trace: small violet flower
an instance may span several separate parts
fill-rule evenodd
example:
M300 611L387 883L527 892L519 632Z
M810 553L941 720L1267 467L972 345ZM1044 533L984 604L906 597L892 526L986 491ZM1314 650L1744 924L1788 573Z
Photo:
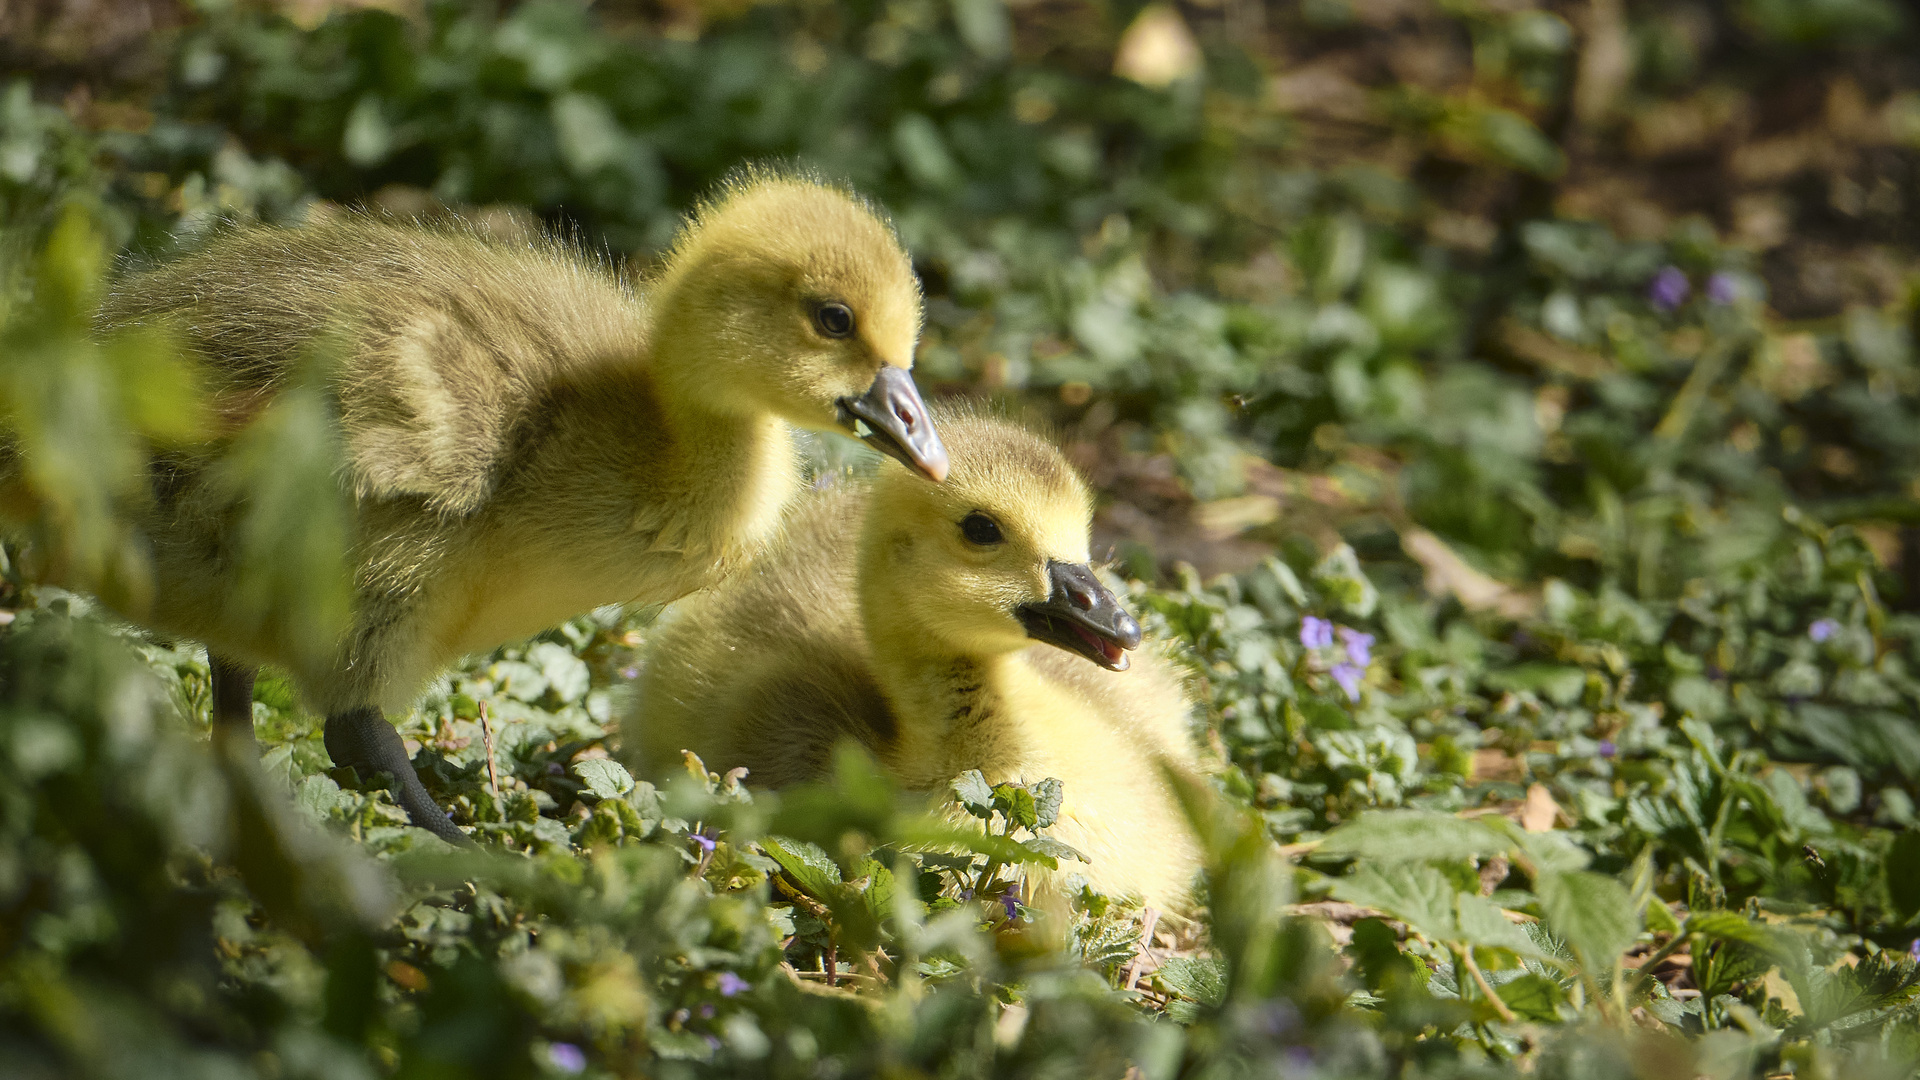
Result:
M1664 312L1670 312L1678 308L1689 296L1691 288L1686 274L1677 267L1669 265L1661 269L1652 280L1648 289L1648 298L1654 306Z
M1356 703L1359 699L1360 682L1365 670L1352 664L1341 663L1333 666L1329 672L1351 700Z
M1709 278L1706 289L1706 295L1711 303L1721 306L1731 305L1739 299L1741 290L1738 280L1734 275L1723 271L1712 274Z
M1920 938L1916 938L1911 944L1909 950L1909 956L1916 960L1920 960Z
M1808 637L1816 643L1821 643L1830 639L1839 631L1840 627L1836 620L1823 618L1812 623L1808 629Z
M1018 903L1016 887L1011 885L998 899L1003 906L1007 917L1010 921L1017 917Z
M1605 758L1611 758L1615 757L1618 751L1617 745L1610 739L1601 741L1598 746L1598 753Z
M1345 646L1346 655L1352 664L1364 668L1371 662L1370 648L1375 640L1375 636L1345 627L1339 627L1338 633Z
M569 1043L552 1043L548 1048L548 1057L551 1064L560 1071L571 1074L577 1074L586 1068L586 1058L584 1052L576 1045Z
M619 674L623 679L630 680L636 679L641 671L637 665L631 665L620 669Z
M706 853L712 853L716 846L716 840L703 831L689 834L688 838Z
M712 1003L703 1003L699 1009L699 1015L704 1019L710 1019L714 1017L717 1011Z
M723 972L719 975L717 988L724 997L731 997L750 989L752 984L733 972Z
M1333 624L1328 620L1312 616L1307 616L1302 619L1299 637L1302 645L1310 649L1331 647L1333 641Z

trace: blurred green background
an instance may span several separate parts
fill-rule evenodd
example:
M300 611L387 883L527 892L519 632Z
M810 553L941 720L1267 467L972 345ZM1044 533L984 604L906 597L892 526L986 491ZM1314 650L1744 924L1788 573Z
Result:
M901 0L885 3L392 3L12 0L0 11L0 415L25 485L8 493L0 642L0 1074L11 1076L1102 1075L1906 1076L1917 1056L1920 762L1920 357L1920 17L1895 0L1215 0L1175 5L1038 0ZM246 533L256 592L321 627L337 616L339 510L322 394L299 395L231 446L208 435L190 374L161 339L95 339L88 326L103 281L243 222L298 223L320 202L559 231L644 268L692 200L742 160L796 160L848 181L892 210L929 294L917 379L930 394L1001 397L1047 420L1102 494L1097 536L1152 630L1187 644L1234 816L1209 820L1211 918L1192 926L1083 896L1064 952L1044 947L970 868L904 852L914 821L883 780L848 761L832 788L769 799L709 774L656 788L606 760L606 727L644 650L644 621L604 611L450 673L401 724L435 793L511 855L458 858L406 827L384 791L342 788L285 681L266 677L255 695L266 775L207 753L205 657L122 626L60 580L133 611L146 601L142 539L130 524L152 452L228 451L255 509ZM1373 635L1372 646L1309 648L1304 617ZM1010 794L987 820L1033 833Z

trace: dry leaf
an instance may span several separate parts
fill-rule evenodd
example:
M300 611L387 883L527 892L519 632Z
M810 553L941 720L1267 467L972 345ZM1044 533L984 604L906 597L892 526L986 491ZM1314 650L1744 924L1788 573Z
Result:
M1170 4L1151 4L1142 10L1122 36L1117 51L1114 66L1115 74L1150 87L1164 87L1198 72L1202 61L1200 49L1183 19Z
M1544 832L1551 831L1561 811L1557 803L1544 785L1536 783L1528 788L1526 799L1520 815L1520 824L1527 832Z

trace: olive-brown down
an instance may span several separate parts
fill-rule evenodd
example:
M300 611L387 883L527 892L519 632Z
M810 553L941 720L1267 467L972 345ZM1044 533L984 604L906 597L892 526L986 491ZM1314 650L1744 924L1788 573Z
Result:
M750 783L778 786L825 775L835 743L849 738L867 747L906 787L937 793L967 769L980 769L990 782L1062 779L1066 798L1052 835L1091 856L1089 864L1062 863L1113 895L1129 895L1164 909L1186 906L1199 849L1161 769L1200 771L1189 723L1191 708L1179 666L1150 643L1120 672L1031 637L1016 613L1049 597L1048 564L1087 564L1092 498L1062 454L1030 432L1002 420L935 412L953 462L947 482L934 486L888 461L870 484L848 479L803 499L776 540L749 570L669 611L653 634L623 736L626 752L640 770L658 775L677 766L686 748L717 770L746 766ZM960 522L980 512L996 521L1002 540L986 548L968 542ZM1035 881L1043 895L1055 886L1045 875Z

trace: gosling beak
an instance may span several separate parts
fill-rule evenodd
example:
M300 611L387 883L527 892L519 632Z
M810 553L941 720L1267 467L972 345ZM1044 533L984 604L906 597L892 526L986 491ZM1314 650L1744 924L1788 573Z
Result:
M899 460L936 483L944 481L948 473L948 455L909 373L904 369L888 364L883 366L868 391L859 397L844 397L837 402L840 422L875 448Z
M1138 647L1142 636L1139 624L1086 565L1049 561L1050 595L1046 601L1022 606L1017 612L1030 637L1081 655L1111 670L1126 670L1130 663L1124 651Z

